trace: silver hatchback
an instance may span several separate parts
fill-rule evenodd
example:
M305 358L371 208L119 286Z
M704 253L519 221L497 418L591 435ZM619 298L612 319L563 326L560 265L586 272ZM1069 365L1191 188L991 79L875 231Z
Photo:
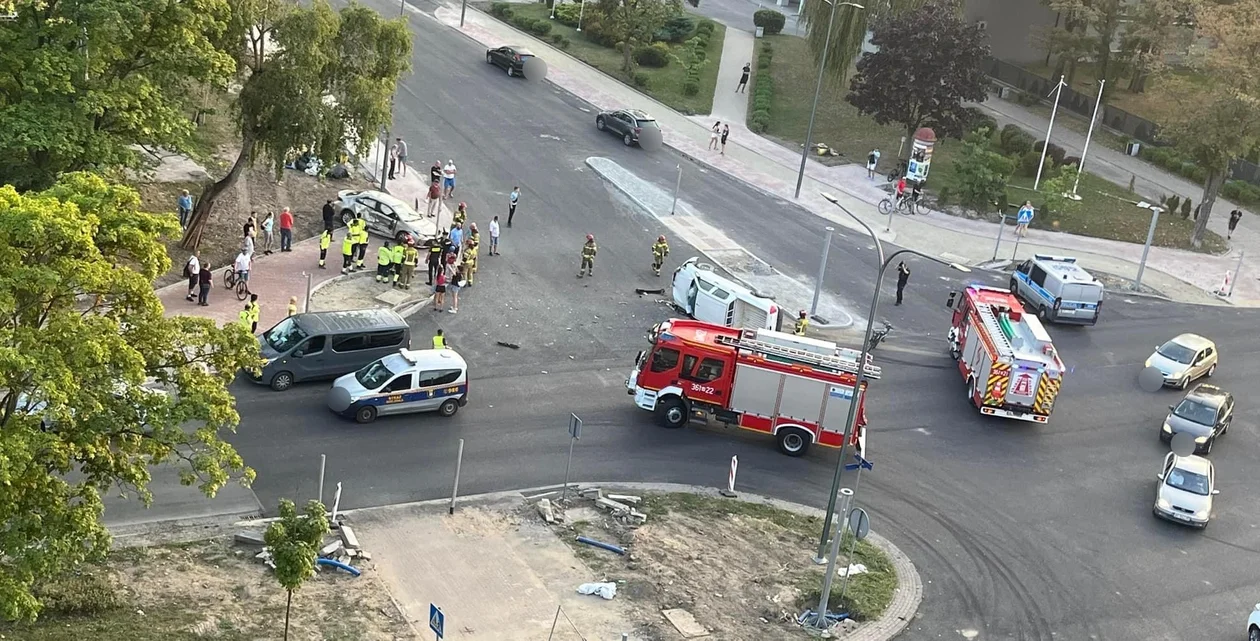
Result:
M426 240L436 237L437 223L434 217L420 214L408 204L390 194L373 190L343 190L338 193L338 200L332 204L345 224L357 216L364 218L369 232L381 236L403 242L407 236L411 236L418 247Z
M1215 487L1214 467L1210 460L1197 456L1178 456L1170 451L1165 458L1162 470L1159 475L1153 512L1157 517L1198 528L1206 527L1212 515L1213 497L1220 493Z
M1153 354L1145 362L1146 367L1156 367L1163 375L1164 385L1186 389L1190 383L1201 377L1213 375L1218 362L1218 353L1216 345L1210 340L1192 333L1186 333L1177 336L1156 348Z

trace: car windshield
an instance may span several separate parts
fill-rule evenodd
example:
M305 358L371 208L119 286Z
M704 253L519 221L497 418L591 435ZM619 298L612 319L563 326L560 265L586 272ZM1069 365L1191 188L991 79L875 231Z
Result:
M271 348L280 353L285 353L307 338L308 334L299 327L292 317L285 319L268 331L264 332L263 337L266 342Z
M1166 481L1168 485L1174 488L1198 495L1205 496L1210 495L1208 478L1204 475L1181 469L1174 468L1169 474Z
M1200 424L1210 426L1215 423L1217 412L1215 408L1196 400L1187 398L1183 400L1178 404L1173 412L1175 416Z
M1174 341L1170 341L1158 348L1157 353L1162 356L1169 359L1182 364L1191 364L1196 351Z
M378 360L359 370L355 374L356 379L366 390L376 390L394 377L395 373L386 366L383 360Z

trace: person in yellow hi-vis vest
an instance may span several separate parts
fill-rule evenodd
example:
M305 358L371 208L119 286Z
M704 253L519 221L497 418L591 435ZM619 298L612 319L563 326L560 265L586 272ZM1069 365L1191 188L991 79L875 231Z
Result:
M410 283L419 261L419 252L414 245L414 238L409 236L407 239L407 245L404 251L402 263L400 269L398 285L402 289L406 290L410 288Z
M659 235L656 243L652 245L653 259L652 267L655 275L659 277L665 258L669 253L669 246L664 235Z
M398 286L400 273L402 270L402 262L405 254L404 243L410 240L410 235L405 240L394 245L391 251L391 260L390 273L392 276L392 282L394 287Z
M467 206L465 202L459 202L457 209L453 214L453 223L458 224L464 223L467 217Z
M321 269L325 269L327 253L332 241L332 228L325 228L321 234L319 243L320 251L318 266Z
M470 287L473 285L478 263L480 237L475 223L470 223L468 239L465 242L465 248L463 256L463 262L465 270L466 282L466 286Z
M342 247L343 265L342 270L342 274L348 274L351 270L355 245L355 236L353 232L348 230L346 235L343 240Z
M805 336L809 324L809 320L807 316L807 312L804 310L800 310L798 318L795 323L793 333L799 336Z
M437 329L435 334L432 339L433 349L446 349L444 333L442 329Z
M251 305L247 302L243 309L238 314L238 323L244 328L248 330L251 328L252 320Z
M581 251L581 259L580 268L577 277L581 279L584 275L593 277L593 267L597 249L594 234L587 234L585 243Z
M351 220L348 226L348 231L353 237L353 241L355 248L355 269L365 269L364 264L368 241L368 233L366 229L366 221L360 216Z
M392 251L390 247L389 241L385 241L378 250L378 259L377 272L375 278L376 282L388 282L392 261Z

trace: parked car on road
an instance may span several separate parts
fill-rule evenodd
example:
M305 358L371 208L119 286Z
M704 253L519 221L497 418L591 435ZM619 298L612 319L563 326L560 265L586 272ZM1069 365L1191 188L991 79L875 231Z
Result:
M525 63L530 58L536 57L533 53L521 46L510 45L486 50L486 62L506 70L508 76L523 76Z
M1247 636L1248 641L1260 641L1260 604L1256 604L1247 621Z
M1197 456L1178 456L1170 451L1165 458L1162 471L1158 476L1154 514L1160 518L1199 528L1205 528L1211 517L1214 496L1220 493L1215 487L1214 468L1210 460Z
M623 142L627 146L632 146L638 143L641 132L647 128L660 128L655 119L642 110L630 109L601 111L596 118L596 126L599 130L613 133L621 137Z
M1217 346L1210 340L1192 333L1184 333L1159 346L1156 350L1145 362L1145 367L1157 367L1164 376L1164 385L1186 389L1192 381L1204 376L1212 377L1218 362Z
M1175 434L1183 432L1191 434L1195 439L1195 454L1209 454L1218 438L1225 435L1233 418L1234 396L1217 386L1209 384L1200 384L1188 393L1179 404L1169 406L1170 412L1164 421L1160 433L1161 440L1169 443Z
M369 233L401 241L409 234L418 246L424 241L436 235L436 219L417 213L410 205L391 195L380 191L370 190L343 190L338 193L338 199L333 205L335 210L340 212L342 222L347 224L356 214L365 217Z

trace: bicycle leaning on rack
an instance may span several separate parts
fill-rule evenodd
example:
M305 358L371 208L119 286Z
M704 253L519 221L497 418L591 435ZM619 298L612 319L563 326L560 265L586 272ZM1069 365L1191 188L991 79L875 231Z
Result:
M222 278L225 288L230 290L234 289L238 300L244 301L249 297L250 293L247 281L240 278L234 267L227 267L224 272Z

